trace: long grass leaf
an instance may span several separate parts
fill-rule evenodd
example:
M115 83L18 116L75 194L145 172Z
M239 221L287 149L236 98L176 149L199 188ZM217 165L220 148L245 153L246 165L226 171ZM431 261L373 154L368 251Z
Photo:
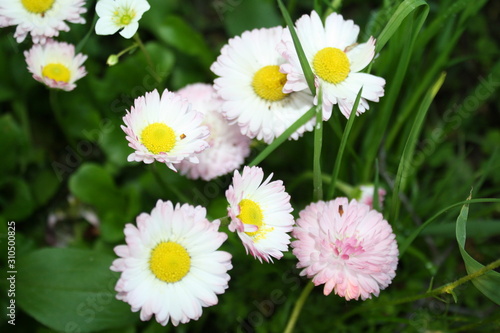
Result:
M316 88L314 84L314 76L311 68L308 61L296 32L294 26L293 22L287 10L282 1L283 0L278 0L278 4L281 11L284 19L290 31L299 60L304 74L309 88L313 95L316 95Z
M417 113L416 118L413 124L402 154L395 181L391 205L392 209L391 220L396 221L399 214L399 193L404 190L408 176L412 170L412 163L413 155L424 120L430 105L444 81L446 75L443 72L435 83L427 93Z
M343 155L352 126L354 122L354 118L356 117L356 111L358 107L362 92L363 88L361 88L356 98L348 121L345 128L339 148L335 161L335 164L332 172L332 176L330 186L328 192L327 199L329 200L333 198L337 180Z

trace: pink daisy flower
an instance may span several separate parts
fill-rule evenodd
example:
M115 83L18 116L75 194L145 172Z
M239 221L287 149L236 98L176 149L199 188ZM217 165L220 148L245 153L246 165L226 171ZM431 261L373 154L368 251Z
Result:
M120 258L114 260L110 270L122 273L115 287L118 299L130 304L133 312L140 311L140 318L144 321L149 320L154 315L161 326L172 322L173 326L197 319L202 315L202 308L218 304L217 294L223 294L231 277L226 272L232 268L230 253L217 250L227 238L226 234L218 231L220 220L210 223L206 218L206 209L200 206L194 207L187 204L174 206L170 201L164 202L159 200L150 214L142 213L137 218L137 227L131 224L125 226L126 245L115 246L115 252Z
M63 42L58 42L51 40L44 45L36 44L30 50L23 52L28 66L28 70L33 74L33 78L38 81L43 83L51 88L61 89L67 91L73 90L76 86L75 82L87 74L83 64L88 57L80 53L76 55L74 45Z
M355 25L352 20L344 20L341 14L331 13L326 19L324 26L317 12L313 11L310 15L303 15L296 23L296 31L314 75L316 88L322 86L323 96L323 112L324 118L329 119L331 115L332 105L338 104L342 113L348 118L359 90L363 87L360 102L356 111L358 115L369 109L368 101L378 102L384 94L385 79L377 76L359 72L371 63L375 53L375 41L372 37L365 43L357 44L357 39L359 32L359 26ZM309 89L304 75L289 30L283 34L283 42L277 47L287 62L280 67L281 72L287 74L287 81L282 92L289 93ZM316 95L315 104L319 103Z
M208 143L204 140L210 135L207 126L202 126L203 114L193 110L185 99L175 93L165 90L161 95L155 90L135 99L134 104L123 118L125 125L121 127L125 133L130 147L136 150L128 156L128 161L142 161L148 165L156 160L167 165L171 169L176 171L174 165L186 159L193 163L199 163L196 155L208 147Z
M363 203L367 205L373 210L374 191L375 193L374 187L373 185L362 185L358 187L359 193L359 194L355 199L359 200L358 201L358 202ZM381 209L383 208L383 204L386 193L385 189L381 188L378 188L378 192L379 208Z
M198 154L199 163L195 164L185 160L179 164L179 170L181 174L185 174L189 179L196 179L200 178L206 181L210 180L238 169L243 163L245 158L250 154L250 138L241 134L238 126L229 124L227 120L219 113L222 101L217 95L212 85L201 83L188 85L177 92L180 96L185 97L195 110L204 114L203 124L209 128L210 132L210 136L206 139L210 147Z
M380 291L386 288L391 282L394 277L398 261L398 248L392 228L379 212L370 209L367 205L359 203L354 199L349 202L347 198L338 198L333 201L312 203L299 213L297 224L292 233L296 240L292 242L293 252L298 259L297 268L304 268L300 274L309 277L316 286L324 284L324 294L328 295L333 291L338 295L347 299L365 300L373 295L378 296Z
M70 29L66 22L84 24L85 20L81 15L87 11L84 0L39 0L35 1L31 0L0 0L0 27L13 26L17 26L14 36L19 44L23 42L29 32L32 37L33 43L39 43L44 44L48 39L59 36L59 31L69 31Z
M237 170L234 174L233 182L226 192L226 197L229 203L228 212L231 219L229 226L230 231L237 232L247 252L261 261L272 262L271 256L279 260L283 255L282 251L287 251L290 238L289 233L292 229L295 220L291 214L293 210L290 203L290 197L285 189L281 180L271 181L272 174L263 182L264 173L260 167L251 167L245 166L241 175Z

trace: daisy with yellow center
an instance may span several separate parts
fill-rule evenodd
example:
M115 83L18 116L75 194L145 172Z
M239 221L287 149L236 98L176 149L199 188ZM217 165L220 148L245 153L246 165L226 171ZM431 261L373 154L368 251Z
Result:
M115 33L120 30L119 34L128 39L132 37L138 29L139 24L138 23L144 13L150 9L149 3L145 0L99 0L96 6L96 12L99 17L95 27L96 34L101 35L110 35Z
M66 22L84 24L85 20L81 15L86 12L85 4L85 0L0 0L0 27L17 26L14 36L19 44L25 39L29 33L32 37L33 43L45 44L47 40L58 36L60 31L69 31L69 27Z
M227 238L226 234L219 232L220 220L209 222L206 218L206 209L199 206L195 207L186 204L173 206L172 202L159 200L150 214L142 213L137 218L137 226L130 224L125 225L125 236L126 245L115 246L115 252L120 258L114 260L110 270L122 273L116 285L117 298L130 304L133 312L140 311L140 318L144 321L149 320L154 315L159 323L164 326L171 322L174 326L201 318L202 308L218 304L217 295L223 293L227 288L230 277L226 272L232 268L230 253L217 250Z
M189 103L179 95L165 90L161 95L155 90L136 99L133 106L123 119L126 126L121 126L130 145L136 151L128 156L128 161L142 161L149 164L156 160L167 165L171 169L176 171L174 165L186 159L193 163L199 163L199 159L195 156L209 146L205 139L209 136L209 129L202 124L203 114L191 109Z
M34 78L51 88L60 89L67 91L73 90L76 86L75 81L86 75L85 69L82 65L87 58L86 55L79 54L75 55L75 49L73 45L62 42L57 42L52 40L43 45L38 44L33 46L30 50L24 52L29 71L32 73Z
M220 77L215 79L214 86L222 100L222 113L228 120L237 124L243 135L270 143L313 106L313 97L309 92L305 91L290 93L285 93L283 89L287 80L286 75L280 71L280 66L286 60L276 51L276 45L280 42L284 30L281 26L272 28L263 28L245 32L240 36L230 39L227 45L223 47L217 61L212 64L211 70ZM292 134L289 138L298 139L306 131L311 131L314 127L314 118Z
M283 185L282 181L278 180L271 182L272 174L263 182L264 173L260 167L251 167L245 166L242 173L235 171L232 184L226 192L226 197L229 203L228 212L231 219L229 230L237 232L247 252L261 261L272 262L272 257L279 259L283 256L283 252L287 251L290 238L288 234L292 229L295 220L291 214L293 210L290 203L290 198Z
M385 80L377 76L360 72L372 61L375 53L375 40L371 36L366 43L360 44L356 43L360 28L350 20L344 20L340 14L332 13L326 18L324 26L317 13L313 11L310 15L304 15L296 23L296 31L312 70L315 76L315 84L317 88L321 85L323 96L323 115L325 120L330 118L333 104L337 104L344 115L348 118L359 90L363 87L360 102L356 111L357 116L369 109L368 101L378 102L380 97L384 95ZM283 40L278 47L279 52L286 58L287 62L280 67L280 71L287 74L287 82L284 87L284 93L290 93L298 91L309 90L289 31L286 31L283 36ZM315 104L319 103L315 98Z

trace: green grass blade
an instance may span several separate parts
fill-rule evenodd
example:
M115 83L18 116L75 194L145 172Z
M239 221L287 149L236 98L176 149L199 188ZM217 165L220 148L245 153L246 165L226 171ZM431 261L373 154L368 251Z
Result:
M378 37L375 51L376 53L380 52L385 45L390 39L397 30L408 15L412 13L416 10L417 20L418 24L416 25L421 27L427 16L429 10L429 6L425 1L421 0L404 0L399 6L389 20L389 21L383 30ZM419 31L420 27L416 30Z
M426 228L439 217L444 214L448 212L452 208L464 205L466 203L470 204L479 203L500 203L500 199L490 198L484 198L480 199L474 199L462 201L456 203L446 207L427 220L423 223L417 228L403 241L399 245L399 257L401 258L406 251L415 239L420 235L422 231Z
M457 219L456 226L456 236L460 251L466 267L467 273L472 274L485 267L469 255L465 249L466 235L466 224L468 217L469 206L467 202L463 206ZM500 273L491 270L471 280L476 288L484 294L484 295L497 304L500 305ZM467 198L470 200L471 196Z
M329 187L327 199L329 200L333 198L337 180L343 155L351 129L355 119L356 115L356 110L357 110L363 88L361 88L355 100L350 116L343 134L338 153L336 157L334 168L332 172L331 182Z
M289 136L313 117L315 113L315 107L313 107L310 109L296 121L259 154L247 165L252 166L256 166L261 162L268 156L277 148L284 142L286 141Z
M304 51L296 33L293 22L287 10L282 1L283 0L278 0L278 4L281 11L284 19L288 27L291 34L298 57L309 88L313 95L316 95L316 89L314 83L314 76L312 70L306 57Z
M322 200L323 198L323 191L321 167L321 154L322 144L323 130L322 101L322 90L319 86L318 99L318 104L316 107L316 121L314 133L314 141L313 164L313 197L315 201Z
M398 217L400 204L399 199L399 195L400 191L404 191L407 179L412 171L412 165L411 165L418 138L426 115L430 105L444 81L446 75L443 72L435 83L427 93L417 113L416 118L413 124L402 154L400 163L398 169L394 186L392 200L391 204L392 208L391 220L396 221Z

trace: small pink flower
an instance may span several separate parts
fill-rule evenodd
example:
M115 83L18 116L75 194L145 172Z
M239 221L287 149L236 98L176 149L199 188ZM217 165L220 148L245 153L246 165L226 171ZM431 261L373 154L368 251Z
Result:
M87 74L83 64L88 57L80 53L76 55L74 45L63 42L57 42L53 40L49 40L46 44L42 45L38 44L34 45L30 50L23 52L28 66L28 70L33 74L33 78L38 81L43 83L49 87L69 91L73 90L76 86L75 82Z
M220 112L222 101L217 95L212 85L201 83L188 85L176 93L183 97L191 104L193 109L204 114L203 125L206 125L210 131L210 136L206 139L210 147L198 154L199 163L195 164L185 160L180 163L179 170L181 174L185 174L188 178L195 179L202 178L205 182L238 169L243 163L245 158L250 154L250 145L251 139L241 134L238 125L230 125Z
M367 205L373 210L374 191L374 186L372 185L360 185L359 188L360 193L358 197L354 198L356 199L361 203L363 203ZM383 204L386 193L385 189L379 187L378 192L379 207L380 211L383 207Z
M338 198L327 202L321 201L311 204L299 213L297 224L292 233L296 240L292 242L293 252L298 259L297 268L304 268L300 274L309 277L316 286L324 284L324 294L329 295L333 290L336 294L349 300L362 298L362 301L377 295L391 283L394 277L398 261L398 248L392 228L379 212L372 210L366 205L353 200L349 202L347 198Z
M260 167L251 167L245 166L241 175L236 170L233 177L233 183L226 192L226 197L229 203L228 211L231 221L229 227L230 231L237 232L248 254L248 252L260 261L272 262L271 257L279 259L283 256L282 252L287 251L290 240L289 233L294 223L290 201L290 197L285 189L281 180L271 181L272 174L263 182L264 173Z

